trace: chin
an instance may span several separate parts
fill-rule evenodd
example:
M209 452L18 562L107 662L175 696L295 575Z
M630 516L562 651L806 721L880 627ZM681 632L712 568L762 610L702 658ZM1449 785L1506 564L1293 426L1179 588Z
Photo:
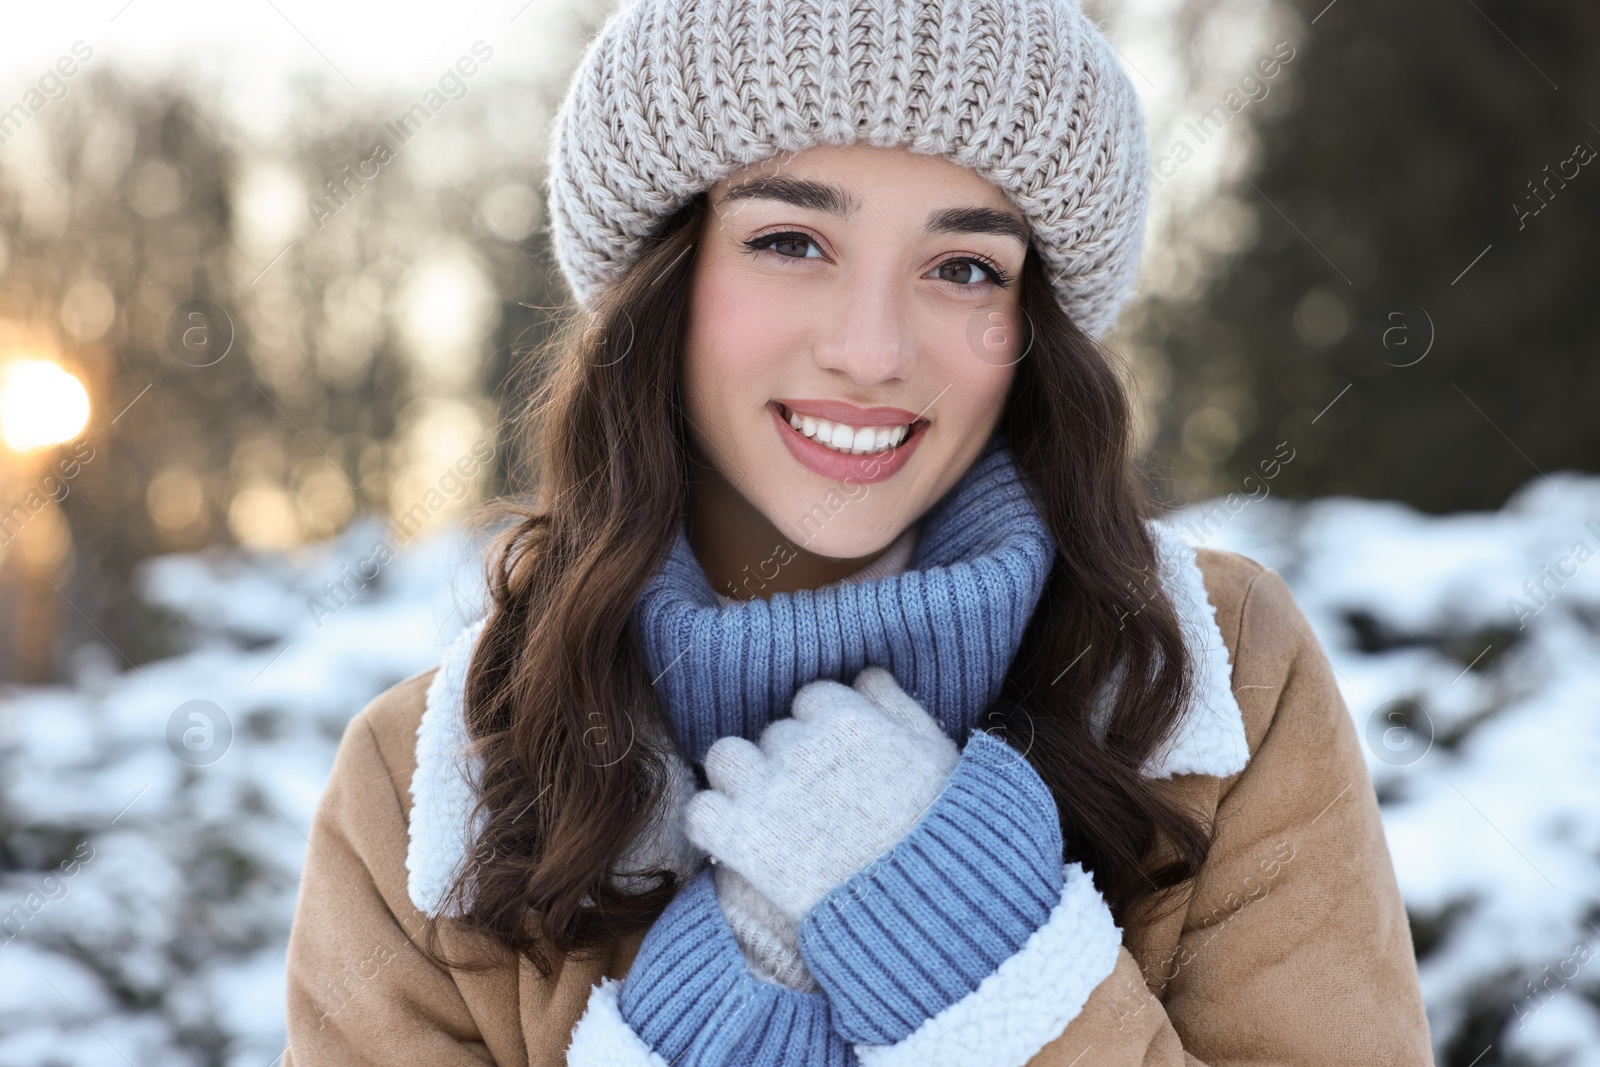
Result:
M868 486L836 483L821 490L802 490L788 495L768 517L775 527L797 547L814 555L836 559L855 559L870 555L888 546L910 525L899 516L886 516L880 511L868 510L890 495L880 489Z
M871 555L887 547L903 532L903 527L885 535L869 537L842 542L823 543L827 540L820 536L808 544L799 544L806 551L829 559L850 560L857 559Z

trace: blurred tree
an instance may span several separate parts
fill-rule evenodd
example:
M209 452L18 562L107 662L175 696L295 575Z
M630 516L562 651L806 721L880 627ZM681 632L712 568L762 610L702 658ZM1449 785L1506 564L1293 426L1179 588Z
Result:
M381 327L351 338L354 302L374 304L363 321L382 323L382 284L349 285L369 251L354 239L339 246L352 254L254 261L239 239L240 143L179 87L134 84L94 71L24 135L36 142L21 152L21 137L1 153L0 219L4 220L7 266L0 278L0 320L20 325L86 383L95 409L81 440L93 449L60 501L72 542L59 594L68 601L58 659L80 643L108 642L127 665L173 652L182 639L129 588L134 563L161 552L234 542L287 545L330 535L359 507L384 508L388 485L365 448L392 439L408 367Z
M194 545L217 536L216 511L227 504L217 465L250 408L266 405L245 396L250 379L182 364L166 347L167 323L178 305L193 295L228 302L225 268L231 222L224 197L230 164L227 153L182 98L163 91L134 91L97 71L79 75L73 92L6 146L0 208L7 248L7 268L0 278L0 318L6 320L13 345L0 356L56 358L84 382L94 407L81 441L87 461L64 485L62 537L69 540L56 585L69 606L60 613L68 634L92 638L95 631L134 664L169 648L170 636L128 590L126 576L138 558L179 545ZM40 466L54 466L73 449L65 445ZM32 342L18 351L14 341L24 333Z
M1287 89L1250 110L1256 164L1216 204L1216 215L1251 239L1207 277L1195 299L1154 299L1143 308L1140 342L1167 354L1173 379L1156 445L1195 496L1249 489L1284 441L1294 458L1278 467L1271 491L1296 496L1341 493L1400 499L1432 511L1495 507L1539 470L1600 469L1600 422L1592 414L1600 383L1594 339L1600 271L1593 247L1600 218L1600 159L1584 162L1599 145L1600 8L1541 0L1530 3L1429 1L1401 6L1295 1L1284 9L1299 20Z
M214 97L190 83L152 84L124 79L113 68L79 74L68 93L0 149L0 363L29 353L58 361L84 381L94 412L77 443L23 457L0 455L4 507L78 447L93 451L65 486L56 526L34 517L32 539L66 544L52 564L60 627L46 675L70 673L73 648L111 645L122 668L173 652L184 638L130 586L135 563L151 555L235 543L278 550L327 540L363 511L390 519L386 538L394 551L435 521L505 487L516 457L499 446L500 407L515 408L541 369L523 358L552 327L565 295L550 262L537 171L544 129L528 116L549 112L562 71L545 71L481 92L468 83L435 114L412 109L432 86L432 73L408 94L353 99L342 86L307 76L293 83L295 121L269 138L231 125ZM7 553L0 539L0 603L18 605L44 551ZM16 650L27 626L0 624L0 678L19 678ZM426 114L420 128L399 130L393 116ZM565 30L575 43L594 26L579 17Z

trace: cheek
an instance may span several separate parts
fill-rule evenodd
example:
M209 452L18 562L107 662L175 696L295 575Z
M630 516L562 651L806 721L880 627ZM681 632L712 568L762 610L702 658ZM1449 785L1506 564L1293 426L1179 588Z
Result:
M965 397L960 409L966 422L976 430L981 427L985 438L998 422L1008 390L1015 373L1015 367L997 367L980 363L965 386L959 384L952 390L965 389Z
M765 414L759 410L771 395L776 395L784 364L797 347L795 307L740 273L737 263L727 258L698 267L694 277L684 352L685 387L691 405L699 404L705 418L722 425L739 415L727 407L749 408L743 414Z
M941 323L937 335L927 339L924 350L932 354L930 396L943 392L937 402L938 408L951 423L975 424L997 418L1022 353L1021 333L1015 326L1015 313L976 309L970 314Z

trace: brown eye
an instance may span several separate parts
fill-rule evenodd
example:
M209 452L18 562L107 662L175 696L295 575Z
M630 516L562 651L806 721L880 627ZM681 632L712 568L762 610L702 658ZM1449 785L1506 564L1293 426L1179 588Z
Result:
M1009 276L997 266L972 258L958 258L947 261L936 268L942 280L953 282L961 287L980 288L986 281L1004 289L1010 282Z
M799 257L803 258L806 254L806 249L811 244L809 240L795 236L780 236L769 246L774 250L786 255L792 255L797 252Z
M961 284L973 284L989 279L976 262L965 260L953 260L941 265L940 269L943 279Z
M822 258L820 252L815 256L808 255L806 249L816 247L816 242L806 234L795 232L780 232L755 238L744 242L746 249L752 253L767 249L771 249L786 258L798 259L805 258ZM798 250L798 255L792 254Z

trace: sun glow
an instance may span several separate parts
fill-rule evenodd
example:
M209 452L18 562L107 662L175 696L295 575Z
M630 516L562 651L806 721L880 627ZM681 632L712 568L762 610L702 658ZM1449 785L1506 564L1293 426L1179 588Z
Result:
M86 390L77 378L52 361L35 359L10 361L0 372L0 437L11 452L25 452L72 440L81 432L88 420L90 405Z

